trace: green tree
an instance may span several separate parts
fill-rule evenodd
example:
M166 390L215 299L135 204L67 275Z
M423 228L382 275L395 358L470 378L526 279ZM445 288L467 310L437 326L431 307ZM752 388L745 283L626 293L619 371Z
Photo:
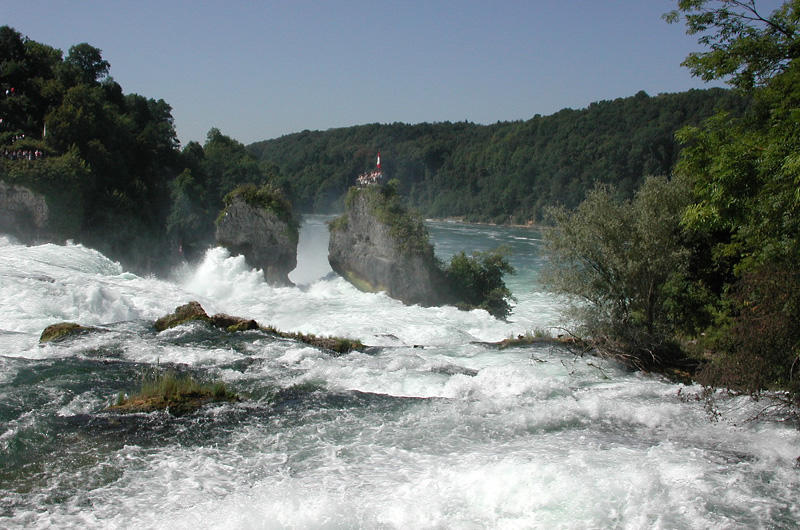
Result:
M474 252L471 256L467 256L463 251L453 256L445 272L454 292L458 295L463 307L484 309L496 318L506 319L513 309L510 302L514 300L511 291L507 288L503 279L505 274L513 274L515 271L508 261L509 250L502 247L493 251L481 252Z
M255 157L249 153L241 143L223 134L216 128L212 128L207 135L207 140L203 147L204 151L203 165L210 181L216 185L216 193L220 204L225 195L237 186L248 182L261 184L265 183L267 179Z
M708 383L742 387L751 391L775 387L800 389L796 367L800 358L800 336L797 332L797 308L800 292L795 270L800 257L800 134L796 123L800 122L800 0L787 1L769 15L759 11L754 0L680 1L678 10L668 15L668 21L678 21L683 14L690 34L701 34L700 42L711 50L690 55L685 62L694 75L707 79L725 79L739 89L752 95L756 105L743 116L719 114L697 127L684 128L678 138L686 145L676 170L691 182L694 198L684 217L686 226L697 233L707 233L715 276L725 279L720 286L714 359L706 373ZM783 279L779 285L764 276Z
M77 73L79 82L87 84L94 84L109 73L110 63L102 58L102 54L101 50L86 43L81 43L71 47L64 61L66 65L74 68Z
M785 2L780 8L768 15L757 7L756 0L679 0L678 9L666 14L664 18L671 23L680 21L682 15L689 35L700 35L698 43L709 48L708 51L691 53L683 63L693 74L707 81L726 78L734 86L747 90L770 83L773 78L786 71L800 52L798 44L798 22L800 18L800 3L795 0Z
M619 359L636 367L650 369L675 362L678 355L673 339L678 329L671 310L673 286L684 282L688 261L688 253L681 224L681 213L689 200L688 188L680 181L668 181L665 177L648 177L631 201L616 199L613 188L598 185L574 211L561 208L550 209L550 214L555 226L544 233L549 259L543 278L545 283L554 293L567 296L571 303L566 316L577 323L576 334L593 342L601 352Z

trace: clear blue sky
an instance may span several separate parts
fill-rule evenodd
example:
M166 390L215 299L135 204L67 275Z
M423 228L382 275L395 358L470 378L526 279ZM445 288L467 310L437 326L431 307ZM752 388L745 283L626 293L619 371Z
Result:
M202 142L211 126L245 144L307 129L324 129L367 123L459 121L482 123L530 118L535 114L547 115L566 107L581 108L593 101L630 96L643 89L652 95L707 86L679 65L688 52L701 50L694 37L686 36L684 25L666 23L659 17L676 6L677 0L600 0L455 1L415 0L388 2L377 0L293 1L134 1L0 0L0 24L7 24L32 39L68 51L70 46L84 41L101 49L123 91L167 101L172 107L178 135L183 144L193 139ZM761 2L774 8L779 1Z

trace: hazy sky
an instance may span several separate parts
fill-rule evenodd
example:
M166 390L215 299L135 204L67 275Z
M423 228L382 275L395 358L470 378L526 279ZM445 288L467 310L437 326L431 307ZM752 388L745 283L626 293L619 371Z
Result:
M684 25L664 23L660 15L674 8L678 0L503 0L313 1L132 1L0 0L0 24L7 24L32 39L68 51L70 46L84 41L101 49L123 91L167 101L172 107L177 131L182 144L194 139L202 143L211 126L245 144L307 129L324 129L367 123L462 121L489 123L550 114L566 107L581 108L593 101L630 96L643 89L651 95L707 86L679 64L689 52L701 50L694 37L686 36ZM766 6L776 7L777 1L761 1Z

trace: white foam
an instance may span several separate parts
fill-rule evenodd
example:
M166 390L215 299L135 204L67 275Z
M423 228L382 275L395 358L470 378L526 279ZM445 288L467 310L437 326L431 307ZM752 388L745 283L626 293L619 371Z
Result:
M0 237L0 402L8 406L15 375L59 359L108 357L115 362L181 363L213 375L256 399L204 409L197 417L172 422L165 440L147 437L159 414L144 416L137 431L147 446L113 444L116 434L89 427L73 426L63 448L69 459L24 483L25 492L2 490L7 501L1 526L117 528L642 528L790 527L800 516L800 479L794 466L800 434L786 424L746 421L761 409L745 397L714 396L722 416L711 422L704 401L685 397L702 389L676 385L645 375L627 373L615 365L546 347L493 350L474 341L494 341L556 323L559 304L536 290L533 275L521 274L512 284L519 301L510 323L498 321L482 311L462 312L452 308L408 307L384 295L361 293L343 280L305 271L308 286L275 289L264 282L262 273L220 248L210 249L199 266L182 268L175 283L136 276L81 245L26 247ZM196 322L156 334L148 322L195 298L211 313L223 312L252 318L287 331L350 336L384 348L337 357L294 341L274 339L259 331L227 336ZM91 415L110 397L90 387L72 391L72 382L33 379L29 386L46 393L51 413L65 422L85 413ZM106 327L107 331L55 344L37 345L38 333L54 319ZM42 411L23 411L0 427L0 450L7 450L21 433L37 432ZM309 382L319 391L273 404L271 391ZM459 235L491 233L493 229L454 229ZM191 438L198 424L215 436Z

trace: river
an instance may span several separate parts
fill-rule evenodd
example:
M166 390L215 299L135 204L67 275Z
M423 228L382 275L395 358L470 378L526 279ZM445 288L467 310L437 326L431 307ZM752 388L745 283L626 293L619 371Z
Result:
M326 261L326 218L311 216L302 225L297 269L289 276L299 287L272 288L242 260L219 248L210 249L201 263L176 270L170 280L137 276L94 250L76 244L25 246L0 235L0 527L7 528L515 528L794 528L800 518L800 432L763 410L769 403L719 392L705 399L699 386L682 385L549 345L498 350L485 344L539 329L558 333L560 302L541 288L537 275L543 259L536 230L429 222L437 256L509 245L517 274L506 280L517 300L507 323L479 311L406 306L381 294L364 294L331 273ZM101 411L121 392L136 391L142 373L156 365L192 371L199 378L222 381L246 399L239 403L214 405L180 418L164 413L121 415ZM233 335L193 323L156 334L151 322L189 300L198 300L209 314L220 312L251 318L282 330L357 338L373 348L339 357L255 330ZM42 345L37 342L43 327L63 320L101 327L104 331Z

